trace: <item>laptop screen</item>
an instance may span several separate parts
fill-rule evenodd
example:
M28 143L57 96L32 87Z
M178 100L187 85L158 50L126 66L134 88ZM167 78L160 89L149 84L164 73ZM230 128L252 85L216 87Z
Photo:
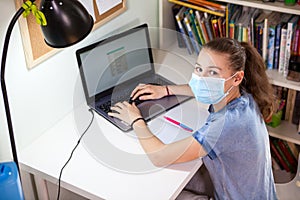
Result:
M151 51L150 42L147 24L143 24L143 25L136 27L122 33L110 37L83 48L76 51L76 55L79 66L84 88L87 98L93 97L105 91L134 78L148 72L154 72L152 55Z

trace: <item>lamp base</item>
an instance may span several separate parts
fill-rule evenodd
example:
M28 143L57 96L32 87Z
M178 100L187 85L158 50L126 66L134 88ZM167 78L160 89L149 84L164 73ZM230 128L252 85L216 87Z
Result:
M24 200L24 197L22 189L17 166L14 162L6 162L4 163L0 163L0 189L1 199L9 199L20 200Z

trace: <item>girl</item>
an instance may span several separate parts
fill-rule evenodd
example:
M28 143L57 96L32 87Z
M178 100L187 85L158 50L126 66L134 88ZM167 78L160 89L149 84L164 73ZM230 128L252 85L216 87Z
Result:
M247 43L240 43L235 40L227 38L218 38L204 45L199 55L191 79L187 85L177 85L159 86L143 84L136 87L131 94L133 100L143 94L149 94L139 97L143 100L161 98L167 95L186 95L195 96L197 101L210 105L209 110L210 114L205 124L190 137L170 144L164 144L150 132L136 105L121 101L111 108L114 112L109 114L131 124L143 148L155 166L163 166L173 163L187 162L201 157L208 171L214 187L214 199L276 199L275 188L271 166L271 160L269 142L269 136L264 121L272 115L273 101L273 95L272 88L268 81L263 60L254 47Z

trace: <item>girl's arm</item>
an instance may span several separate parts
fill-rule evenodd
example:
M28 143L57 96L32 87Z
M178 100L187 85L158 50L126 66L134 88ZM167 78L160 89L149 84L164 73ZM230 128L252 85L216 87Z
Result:
M201 145L195 138L191 136L182 140L173 143L167 144L162 143L157 137L153 135L149 129L144 121L140 120L133 124L133 127L135 132L138 137L141 144L144 150L147 154L152 163L156 166L161 167L171 164L185 162L193 160L206 155L205 151Z
M178 95L193 96L193 94L190 87L186 84L182 85L170 85L160 86L148 84L140 84L132 91L131 96L133 100L134 100L139 97L140 100L157 99L164 97L168 95Z

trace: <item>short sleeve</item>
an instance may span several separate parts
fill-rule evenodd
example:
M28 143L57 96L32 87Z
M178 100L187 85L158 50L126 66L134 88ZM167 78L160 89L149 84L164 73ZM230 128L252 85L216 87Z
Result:
M205 124L198 130L193 134L193 136L203 147L208 154L211 160L212 159L216 158L220 151L218 146L222 143L218 142L224 128L224 117L222 116L218 116L214 121L214 117L217 117L215 116L210 116Z

